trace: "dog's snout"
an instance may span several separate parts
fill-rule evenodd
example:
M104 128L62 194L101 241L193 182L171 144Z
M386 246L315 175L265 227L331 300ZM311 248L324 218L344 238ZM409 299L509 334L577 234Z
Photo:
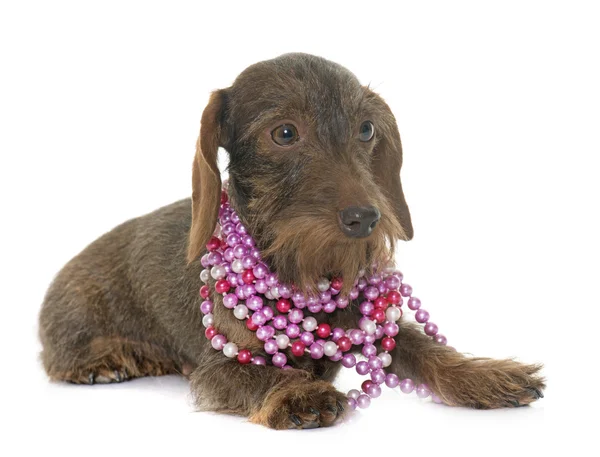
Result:
M378 209L373 206L357 207L359 206L349 206L339 212L339 217L340 227L343 233L347 236L355 238L363 238L370 235L380 219L381 215Z

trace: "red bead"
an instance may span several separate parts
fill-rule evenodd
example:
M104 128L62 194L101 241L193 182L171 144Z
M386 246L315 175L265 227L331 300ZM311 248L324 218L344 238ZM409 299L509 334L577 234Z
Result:
M253 323L252 319L246 319L246 325L248 329L252 331L256 331L259 327L260 326L254 323Z
M231 287L231 285L227 280L221 279L216 282L215 286L215 290L219 293L225 293L229 291Z
M294 356L299 357L303 356L305 352L305 344L301 341L298 340L293 342L291 347L291 351Z
M331 286L332 288L337 290L341 290L343 286L343 279L339 277L334 277L331 281Z
M224 191L223 190L221 194L221 198L220 201L222 205L228 201L228 196L226 192Z
M221 241L220 246L223 251L227 249L229 247L225 239L224 239L222 240Z
M396 291L389 291L387 295L387 301L392 304L399 304L401 301L401 296L400 292Z
M237 359L240 364L247 364L251 362L252 356L251 352L247 349L243 349L238 352Z
M217 334L217 332L215 328L211 326L210 326L206 328L205 333L206 338L210 340Z
M384 322L386 317L385 312L383 309L375 309L370 316L372 319L376 321L376 323L382 323Z
M374 304L375 308L381 309L385 310L388 306L387 298L380 296L374 300Z
M396 347L396 343L394 339L390 337L386 337L382 339L381 344L382 348L386 351L390 351L394 349Z
M282 298L277 301L276 306L277 310L281 313L288 313L291 308L291 302L286 299Z
M206 247L209 251L213 251L217 249L218 249L221 244L221 242L218 238L213 236L206 245Z
M351 349L352 345L351 341L348 337L344 336L337 340L337 344L339 348L342 352L345 352Z
M252 283L255 279L255 277L252 270L250 269L246 269L242 274L242 278L245 284L252 284Z
M320 338L327 338L331 333L331 329L330 325L325 323L322 323L317 326L316 332L317 334Z
M200 296L205 299L208 298L209 294L209 289L207 285L203 285L200 289Z
M362 391L366 393L368 390L368 388L374 383L370 380L365 380L361 385L361 387Z

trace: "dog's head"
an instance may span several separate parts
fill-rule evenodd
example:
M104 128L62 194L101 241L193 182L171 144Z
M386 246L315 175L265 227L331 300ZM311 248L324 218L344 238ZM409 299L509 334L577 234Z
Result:
M394 116L382 98L360 83L354 75L339 65L321 58L304 54L287 54L277 58L252 65L240 74L231 87L214 92L203 114L193 169L193 216L188 255L189 262L199 256L215 227L219 207L221 183L217 162L217 149L222 146L229 154L229 192L232 204L256 241L267 263L283 281L310 288L322 276L339 275L350 279L374 261L385 261L391 256L395 239L412 239L413 230L400 179L402 156L400 137Z

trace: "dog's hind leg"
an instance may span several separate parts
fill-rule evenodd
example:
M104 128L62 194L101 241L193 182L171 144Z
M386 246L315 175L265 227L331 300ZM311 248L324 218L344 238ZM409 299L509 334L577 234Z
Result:
M510 360L499 360L469 357L457 352L452 348L438 344L432 338L425 335L415 324L401 323L399 333L395 338L397 343L396 348L391 352L393 360L390 370L401 378L410 378L420 383L425 383L448 405L464 406L482 409L523 406L543 397L542 391L545 387L544 380L540 375L541 365L529 365Z
M174 361L162 347L146 342L131 341L125 338L113 337L99 337L91 340L88 345L70 352L69 348L60 348L61 354L52 353L52 348L45 348L42 357L46 370L50 378L57 381L65 381L80 384L87 384L120 382L139 377L173 374L184 374L185 370L191 371L182 364Z

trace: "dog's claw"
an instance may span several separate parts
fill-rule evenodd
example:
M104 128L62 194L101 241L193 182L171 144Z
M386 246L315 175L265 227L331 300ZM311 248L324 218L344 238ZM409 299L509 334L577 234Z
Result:
M292 414L291 413L290 418L292 421L297 426L301 426L302 424L302 422L300 418L294 414Z
M338 400L336 403L337 407L340 412L344 412L344 408L342 403Z
M121 375L119 371L118 370L114 370L115 381L117 382L121 382L123 380Z
M514 407L518 407L521 406L519 402L515 400L511 400L509 401Z
M544 398L543 392L537 388L533 387L529 389L534 392L536 397L536 399L543 398Z
M318 417L320 416L320 411L319 411L314 408L310 407L309 410L310 412Z
M89 373L88 377L88 381L90 385L93 385L95 381L95 378L93 373Z

